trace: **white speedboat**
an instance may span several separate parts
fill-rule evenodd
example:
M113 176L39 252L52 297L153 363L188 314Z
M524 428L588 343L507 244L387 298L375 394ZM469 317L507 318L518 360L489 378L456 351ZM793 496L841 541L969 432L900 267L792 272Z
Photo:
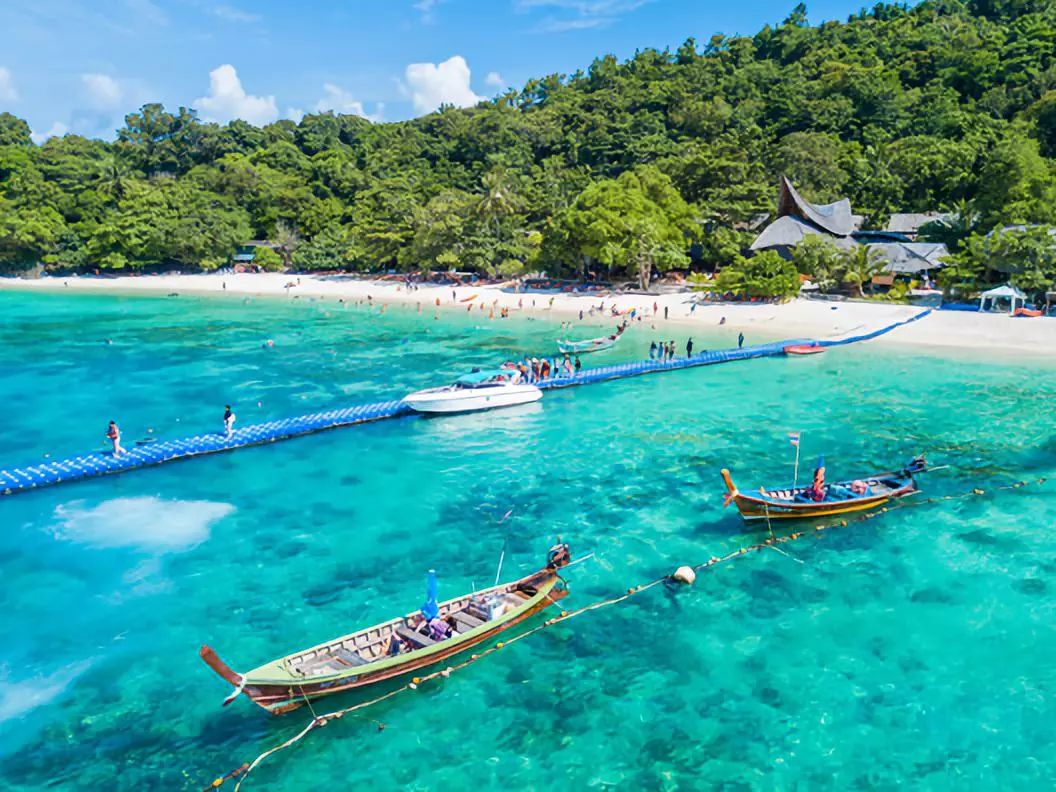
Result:
M406 396L403 401L414 410L423 413L463 413L531 403L541 399L542 391L533 385L519 381L519 372L507 369L495 369L484 371L476 371L459 378L451 385L419 391Z

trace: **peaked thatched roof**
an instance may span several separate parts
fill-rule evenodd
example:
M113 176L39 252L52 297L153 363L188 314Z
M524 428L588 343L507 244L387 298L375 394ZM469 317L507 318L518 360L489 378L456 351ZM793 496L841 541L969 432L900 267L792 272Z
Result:
M924 213L893 213L884 230L891 232L906 234L916 234L922 226L930 222L949 219L953 217L952 213L934 212Z
M842 249L856 248L857 244L850 236L831 236L824 231L796 217L790 216L784 216L776 220L764 229L749 248L754 251L779 247L791 247L797 245L806 235L818 235L828 239Z
M949 253L944 244L938 243L904 242L893 242L870 244L868 249L878 251L881 257L886 263L886 271L893 273L904 274L918 273L940 268L944 265L941 259Z
M842 199L834 203L825 205L816 205L806 201L795 189L787 177L781 176L778 206L778 217L791 216L801 218L836 236L848 236L856 229L849 199Z

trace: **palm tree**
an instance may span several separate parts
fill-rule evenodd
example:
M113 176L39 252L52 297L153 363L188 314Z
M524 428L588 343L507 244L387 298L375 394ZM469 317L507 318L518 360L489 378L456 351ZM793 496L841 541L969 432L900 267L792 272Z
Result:
M856 286L858 297L864 297L863 285L872 280L874 276L884 271L885 263L877 250L867 245L860 245L845 254L845 268L843 280Z
M292 257L294 252L301 243L302 239L294 226L286 221L281 219L276 222L275 232L270 240L283 260L284 267L289 268L292 264Z
M484 193L478 204L478 210L485 219L494 222L497 229L500 218L516 213L523 207L523 202L516 192L512 181L507 170L501 166L497 166L484 175L482 182Z
M112 155L102 162L97 178L100 191L113 197L115 201L120 201L124 196L126 189L126 184L129 174L128 170L122 161L117 157Z

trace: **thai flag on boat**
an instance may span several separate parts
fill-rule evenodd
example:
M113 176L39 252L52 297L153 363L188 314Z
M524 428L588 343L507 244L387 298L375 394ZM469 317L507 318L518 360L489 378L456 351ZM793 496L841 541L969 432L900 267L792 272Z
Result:
M791 445L798 447L800 442L800 432L789 432L788 435Z

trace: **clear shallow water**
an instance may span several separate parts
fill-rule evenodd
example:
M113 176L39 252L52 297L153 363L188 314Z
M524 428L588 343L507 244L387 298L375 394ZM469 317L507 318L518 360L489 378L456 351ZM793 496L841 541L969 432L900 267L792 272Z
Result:
M239 669L419 605L425 569L437 567L445 597L491 580L502 541L508 540L504 578L530 571L558 534L599 559L573 569L571 607L759 539L723 506L718 469L728 465L745 488L790 477L789 429L803 430L805 467L823 450L831 475L893 465L922 449L953 467L923 480L930 495L1056 474L1053 369L1034 362L927 358L865 345L808 359L752 361L556 392L529 409L447 419L390 421L0 500L0 771L5 789L198 788L302 728L308 715L272 719L245 700L220 710L227 688L196 657L204 641ZM1056 483L1001 494L908 509L719 568L676 595L657 591L533 636L437 684L330 727L261 766L246 788L297 789L381 782L420 789L547 787L559 778L574 787L668 789L722 785L741 788L1048 788L1055 782L1056 652ZM515 350L542 351L559 332L555 324L390 309L385 313L327 302L0 294L0 391L9 421L0 438L0 464L17 464L101 446L106 420L116 417L128 437L192 433L218 425L224 402L231 400L242 423L379 398L431 384ZM623 344L588 364L626 359L649 343L646 330L635 327ZM698 348L730 343L731 334L694 337Z

